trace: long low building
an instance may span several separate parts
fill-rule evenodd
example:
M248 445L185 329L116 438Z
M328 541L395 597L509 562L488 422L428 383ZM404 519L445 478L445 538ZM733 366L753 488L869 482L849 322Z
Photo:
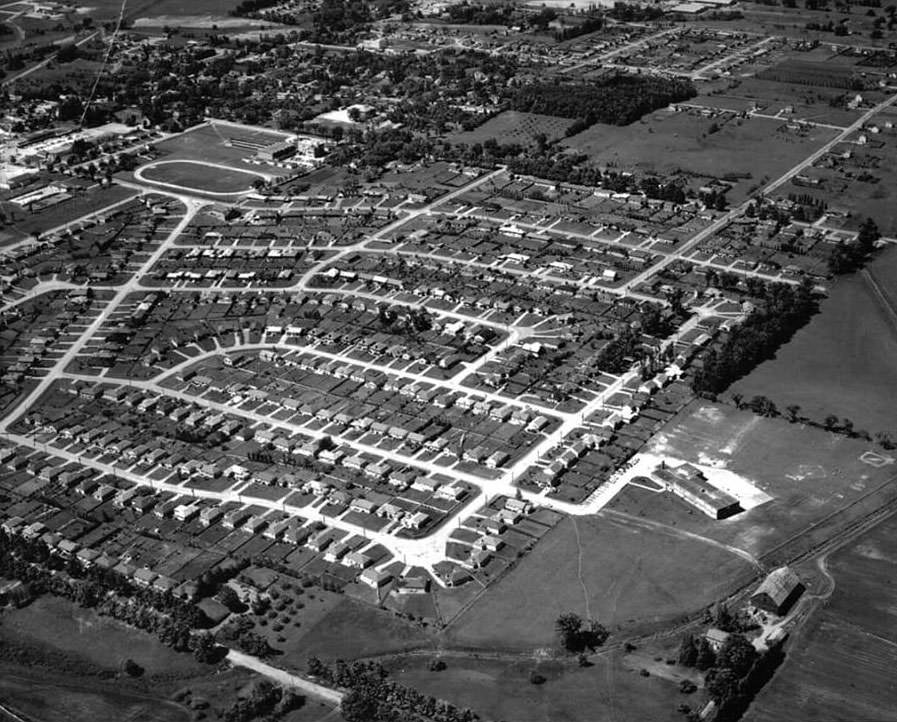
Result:
M661 463L652 474L652 478L658 483L707 515L715 519L723 519L738 513L742 510L738 499L712 485L700 470L690 464L686 463L674 468L667 467L665 463Z

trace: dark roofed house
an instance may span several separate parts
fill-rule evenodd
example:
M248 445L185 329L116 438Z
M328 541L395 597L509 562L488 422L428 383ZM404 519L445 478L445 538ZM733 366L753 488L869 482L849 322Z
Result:
M803 593L805 587L798 576L788 567L781 567L772 571L761 584L751 598L751 603L758 608L779 615L783 615Z

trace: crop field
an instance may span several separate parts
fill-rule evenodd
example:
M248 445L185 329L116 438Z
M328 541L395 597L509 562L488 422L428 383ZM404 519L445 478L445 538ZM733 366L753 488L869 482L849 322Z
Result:
M390 664L391 676L401 683L415 687L423 693L475 710L485 719L521 722L595 722L599 720L673 722L684 719L675 707L685 699L673 683L655 676L643 677L636 671L623 668L618 654L593 658L594 665L584 668L556 662L523 661L512 663L445 656L446 669L438 672L427 671L428 657L407 657ZM541 686L530 683L530 676L535 671L547 680Z
M796 718L819 720L889 720L897 706L897 687L894 683L893 671L897 661L897 589L883 580L894 580L897 570L897 521L892 517L829 558L828 568L835 580L835 589L830 599L787 646L788 656L766 692L760 695L747 719L757 722L771 722L779 718L782 708L788 708Z
M670 494L657 494L630 486L614 499L609 508L660 522L724 542L759 557L770 555L776 564L795 551L801 551L830 537L836 530L897 495L897 489L891 482L894 475L893 465L873 466L859 458L873 447L870 443L779 419L767 419L733 407L696 401L674 417L648 445L647 451L666 457L724 468L743 476L773 499L723 521L714 521ZM801 535L799 543L792 538Z
M481 143L490 139L495 139L501 144L516 143L522 145L535 145L538 134L545 134L548 143L563 138L568 128L573 124L574 120L547 115L507 110L490 119L472 131L457 133L449 137L452 143Z
M153 17L161 15L191 15L210 14L225 17L238 4L238 0L193 0L189 3L185 3L178 0L132 0L126 4L126 18L133 19L144 17ZM98 19L117 17L122 6L121 0L91 0L89 13L91 17Z
M749 398L759 393L768 397L782 409L791 404L801 405L801 415L820 422L829 414L852 420L857 429L864 429L873 434L883 431L897 437L897 424L892 408L881 400L897 397L897 331L892 314L877 296L865 275L861 273L839 281L822 304L821 312L769 361L760 365L750 374L733 385L731 391ZM897 251L890 249L866 268L892 303L897 297Z
M200 162L188 161L171 161L147 166L138 171L137 177L145 181L154 182L184 188L189 190L219 194L237 193L251 190L253 181L262 177L251 172L209 165Z
M598 124L564 141L563 145L588 155L599 163L663 174L680 173L700 179L724 177L731 174L741 176L728 196L731 202L742 200L750 189L782 174L817 148L834 137L836 131L816 127L802 134L784 129L785 121L756 118L746 120L733 117L706 118L694 113L660 111L626 127Z
M507 576L492 587L451 627L451 638L459 644L482 647L532 648L556 645L554 622L560 614L571 611L598 619L611 630L670 620L695 611L719 597L737 580L746 582L754 575L748 562L721 548L661 530L647 530L626 520L601 515L565 520L546 536Z

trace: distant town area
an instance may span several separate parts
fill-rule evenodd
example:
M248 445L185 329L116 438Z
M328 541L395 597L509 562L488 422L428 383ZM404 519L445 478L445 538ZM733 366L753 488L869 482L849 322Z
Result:
M897 703L893 577L897 424L889 403L897 389L897 58L895 5L817 0L608 2L275 0L36 2L0 2L0 719L33 722L128 719L316 722L686 720L850 719L889 720Z

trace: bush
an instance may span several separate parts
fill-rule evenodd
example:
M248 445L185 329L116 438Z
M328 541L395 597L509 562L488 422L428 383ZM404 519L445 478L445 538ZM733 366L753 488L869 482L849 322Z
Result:
M543 684L547 681L544 676L537 672L533 671L530 676L530 683L535 685L539 685Z

